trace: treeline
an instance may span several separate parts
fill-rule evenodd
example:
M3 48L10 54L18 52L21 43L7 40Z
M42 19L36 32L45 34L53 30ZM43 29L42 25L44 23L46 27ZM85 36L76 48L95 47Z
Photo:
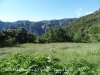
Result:
M28 33L25 29L26 28L22 28L17 30L10 29L6 30L4 30L1 32L0 33L0 46L5 46L17 44L26 43L47 43L58 42L62 42L71 41L69 40L70 38L66 35L66 31L62 28L60 26L56 26L53 28L48 29L48 31L44 34L41 36L36 36L38 35Z
M0 46L7 46L16 44L27 43L34 43L36 39L36 35L34 34L27 33L27 31L23 28L20 29L16 30L11 29L5 30L4 29L1 33L0 31Z
M65 30L61 27L60 26L56 26L53 28L49 28L47 32L41 36L39 37L37 42L40 43L46 43L59 42L69 42L70 40L70 39L67 35Z
M82 28L86 26L83 26L79 28L78 25L75 27L74 28L74 24L73 26L70 27L69 25L67 28L63 28L59 26L55 26L55 27L51 29L52 28L48 29L48 31L47 32L38 38L38 43L45 43L60 42L68 42L83 43L89 43L96 42L100 42L100 26L96 25L92 25L91 27Z
M42 36L38 36L35 34L31 34L26 31L25 28L22 28L17 30L7 29L9 30L4 30L1 32L0 33L0 46L3 47L1 46L6 46L18 44L27 43L46 43L61 42L76 42L85 43L92 42L96 42L100 41L100 27L98 26L92 26L91 29L85 29L85 30L80 28L77 30L75 31L71 26L68 30L68 27L66 31L64 28L63 28L59 26L55 26L54 28L47 29L49 30L44 34Z

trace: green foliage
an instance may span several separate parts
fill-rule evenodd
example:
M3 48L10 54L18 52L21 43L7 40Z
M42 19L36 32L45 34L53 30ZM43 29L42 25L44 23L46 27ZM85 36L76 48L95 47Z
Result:
M22 29L17 30L16 37L17 41L20 43L26 43L27 41L27 32L24 28L20 28Z
M12 37L10 38L14 38L16 34L17 30L9 29L7 30L3 30L2 33L6 35Z
M59 26L55 26L55 27L51 29L52 28L48 29L48 30L43 36L47 43L48 42L65 42L67 40L67 36L64 30Z
M39 43L46 43L46 39L42 36L38 36L36 39L36 42Z
M71 23L70 24L63 27L64 29L65 31L66 29L66 34L71 38L73 42L96 42L100 41L100 10L97 11L91 14L81 17L80 18L75 20Z
M97 70L96 72L97 65L88 63L87 61L83 59L79 60L73 59L75 60L71 60L71 62L67 65L68 71L68 73L66 74L71 75L98 75Z
M34 43L36 39L37 38L35 34L27 34L27 38L28 38L27 42L30 43Z
M74 37L73 41L76 42L81 42L82 35L79 31L79 33L76 33L74 36Z
M45 75L51 73L55 74L56 75L60 73L58 72L59 73L54 72L54 69L58 69L62 67L56 62L58 62L60 61L56 58L54 58L50 56L40 56L38 53L33 56L28 55L24 55L20 53L17 53L15 54L10 57L6 59L2 62L1 63L3 64L0 64L0 69L1 67L0 71L2 75L17 75L18 74L23 75L27 74L25 75L36 75L40 74L44 75L45 73Z
M17 38L10 38L7 40L5 40L8 45L13 44L17 44L16 39Z
M9 57L5 59L0 59L0 74L3 75L50 75L48 74L53 75L98 75L97 71L96 70L97 68L95 64L91 64L84 60L85 59L79 60L77 60L75 59L70 62L68 63L70 64L65 64L61 65L59 62L61 61L57 58L55 58L51 56L45 56L41 55L38 53L37 53L33 56L29 55L25 55L20 53L16 53L14 54Z
M34 43L36 39L36 35L34 34L27 33L27 31L23 28L16 30L9 29L7 30L2 30L4 31L0 32L0 47L6 46L13 45L20 43L28 43L26 42L30 43Z

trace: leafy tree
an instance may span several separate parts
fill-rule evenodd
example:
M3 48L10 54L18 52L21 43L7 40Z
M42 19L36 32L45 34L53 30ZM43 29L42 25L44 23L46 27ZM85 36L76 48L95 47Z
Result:
M46 43L48 41L43 37L45 36L39 36L36 38L36 42L39 43Z
M67 36L65 32L65 30L64 30L59 26L55 26L55 27L51 29L52 28L48 29L48 31L42 36L45 38L47 42L63 42L67 40Z
M35 34L26 33L28 32L24 29L26 28L20 28L22 29L14 30L12 29L4 30L1 32L0 33L0 46L4 46L13 45L20 43L28 43L26 42L31 43L35 43L36 38L37 38Z
M22 43L26 43L28 38L27 37L27 32L24 28L20 28L22 29L17 30L16 36L17 42Z
M6 36L11 36L9 37L14 38L17 32L17 30L9 29L7 30L3 30L2 33L8 35Z
M34 43L36 39L36 35L34 34L27 34L27 38L28 38L27 42L32 43Z

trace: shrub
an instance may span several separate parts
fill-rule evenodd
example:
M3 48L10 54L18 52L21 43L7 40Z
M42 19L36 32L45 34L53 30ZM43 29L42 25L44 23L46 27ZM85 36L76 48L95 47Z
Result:
M25 55L20 53L16 53L12 55L8 58L4 59L0 59L0 74L3 75L98 75L96 69L97 69L96 65L88 63L88 62L83 59L84 60L75 60L75 59L70 62L67 64L61 65L59 62L61 61L57 58L55 58L51 56L45 56L41 55L38 53L37 53L33 56L29 55Z
M16 38L10 38L6 40L6 43L10 45L11 44L16 44L17 43Z
M67 71L68 69L67 74L70 75L98 75L97 70L96 72L97 66L98 65L92 64L83 59L79 60L73 59L75 60L71 60L71 61L67 66Z

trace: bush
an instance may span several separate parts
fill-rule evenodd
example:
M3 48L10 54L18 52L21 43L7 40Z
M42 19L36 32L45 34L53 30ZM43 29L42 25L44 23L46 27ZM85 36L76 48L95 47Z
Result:
M68 66L67 64L67 71L68 69L67 74L70 75L98 75L97 70L96 72L97 66L98 65L92 64L91 64L85 60L83 59L79 60L73 59L75 60L71 60L71 62L69 62Z
M16 38L10 38L6 40L6 43L10 45L11 44L16 44L17 42L16 43Z
M45 56L41 55L38 53L37 53L33 56L29 55L25 55L20 53L16 53L12 55L8 58L4 59L0 59L0 74L3 75L98 75L96 69L97 69L96 65L88 63L88 62L83 59L84 60L78 60L78 61L74 59L75 60L73 60L67 64L62 65L58 63L60 62L60 60L51 56Z
M38 37L36 41L38 43L46 43L46 39L45 39L42 37Z
M20 53L15 53L15 54L6 59L2 62L1 62L0 66L1 70L0 68L0 73L3 75L26 75L24 74L29 75L38 75L38 74L42 75L46 75L50 73L54 73L52 74L56 75L60 72L56 73L54 70L54 69L58 69L62 67L58 64L59 60L56 58L54 58L50 56L42 56L37 53L34 57L29 55L24 55Z

